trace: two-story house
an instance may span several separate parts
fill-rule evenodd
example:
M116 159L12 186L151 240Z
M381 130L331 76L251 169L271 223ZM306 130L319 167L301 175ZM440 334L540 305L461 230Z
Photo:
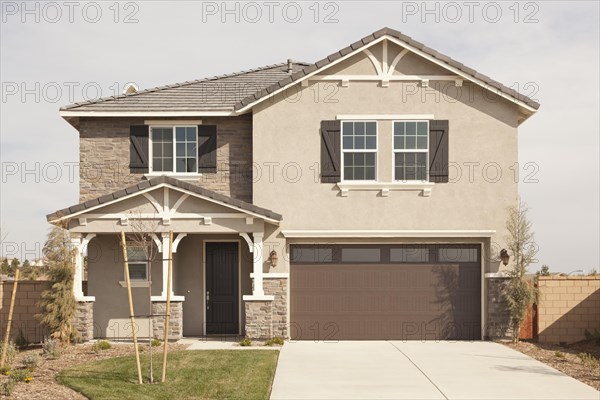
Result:
M518 126L537 111L540 104L476 71L392 29L384 28L312 64L291 61L237 73L138 91L133 88L123 95L61 107L60 115L78 131L80 139L80 203L47 216L50 223L67 225L77 251L75 293L79 305L76 323L85 340L94 337L128 337L131 333L119 235L124 230L131 237L141 225L152 232L156 257L150 260L134 248L128 258L137 315L165 314L169 231L174 233L171 337L229 334L260 338L280 336L296 339L483 339L496 333L498 287L493 278L503 267L498 254L505 246L507 209L517 203L518 187L513 171L518 160ZM82 285L84 257L88 255L87 286ZM148 326L140 319L140 335Z

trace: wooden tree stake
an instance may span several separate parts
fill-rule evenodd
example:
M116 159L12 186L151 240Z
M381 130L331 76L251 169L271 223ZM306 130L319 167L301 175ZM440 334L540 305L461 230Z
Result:
M18 284L19 276L19 268L17 267L16 269L13 287L11 301L9 309L8 319L7 324L2 350L2 354L0 360L0 368L4 367L8 348L10 331L11 329L12 320Z
M131 289L131 285L129 271L127 251L126 240L124 231L122 231L121 234L123 256L124 258L124 269L127 287L130 314L132 330L136 360L138 376L138 383L141 384L143 383L142 379L142 375L139 352L137 338L134 309Z

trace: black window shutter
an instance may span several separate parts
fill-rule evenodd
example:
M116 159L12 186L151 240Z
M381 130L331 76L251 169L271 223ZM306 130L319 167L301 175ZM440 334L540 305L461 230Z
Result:
M146 125L136 125L134 126L130 126L130 162L129 167L131 173L149 173L149 127Z
M338 183L341 179L341 148L340 141L341 121L337 120L332 120L330 121L321 121L321 126L320 130L321 138L321 183Z
M449 130L449 120L429 120L429 180L432 182L443 183L449 181L449 142L448 138Z
M217 173L217 129L216 125L198 125L198 173Z

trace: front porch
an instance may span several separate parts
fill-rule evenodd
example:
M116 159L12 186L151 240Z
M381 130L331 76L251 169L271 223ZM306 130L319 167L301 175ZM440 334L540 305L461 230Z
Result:
M83 340L95 338L126 339L132 335L119 232L125 231L128 243L143 233L150 238L145 257L130 258L130 274L137 336L163 339L166 309L169 242L169 231L173 231L173 262L169 340L176 340L186 336L229 335L244 335L253 339L287 336L287 274L269 274L273 267L269 255L273 249L283 255L285 247L277 229L282 216L269 211L165 176L142 182L136 186L71 207L48 216L50 222L69 228L75 253L75 295L78 305L75 324ZM83 282L87 273L87 286L84 294Z

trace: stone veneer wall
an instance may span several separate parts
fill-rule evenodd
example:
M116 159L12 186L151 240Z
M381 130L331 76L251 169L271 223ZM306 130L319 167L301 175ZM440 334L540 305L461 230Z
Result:
M90 340L94 338L94 333L93 310L94 302L78 302L77 305L74 318L73 323L74 328L79 332L80 340L84 342Z
M492 278L486 278L487 284L487 326L485 326L485 333L486 339L504 339L510 337L509 321L510 315L506 302L503 298L501 293L505 283L508 278L504 277L494 277Z
M171 316L169 322L169 340L180 340L183 336L183 302L174 302L172 301L170 305L171 311ZM160 316L154 317L152 327L153 325L153 336L157 339L164 340L164 336L166 307L166 302L152 302L152 315L162 315Z
M121 189L136 183L145 178L141 173L133 174L129 172L130 146L129 133L131 125L144 125L144 118L81 118L78 127L80 138L80 201L83 202ZM248 202L252 202L252 115L239 116L241 117L202 118L202 124L217 125L217 173L204 173L198 180L190 182L225 195Z
M538 326L539 332L538 341L548 343L572 343L586 339L584 331L594 332L594 330L600 331L600 276L539 276L538 281L539 296L538 311Z
M267 278L263 280L263 286L265 295L272 295L276 298L272 301L245 301L246 330L246 337L253 339L269 339L275 337L281 337L286 338L288 334L287 307L288 289L288 278Z

